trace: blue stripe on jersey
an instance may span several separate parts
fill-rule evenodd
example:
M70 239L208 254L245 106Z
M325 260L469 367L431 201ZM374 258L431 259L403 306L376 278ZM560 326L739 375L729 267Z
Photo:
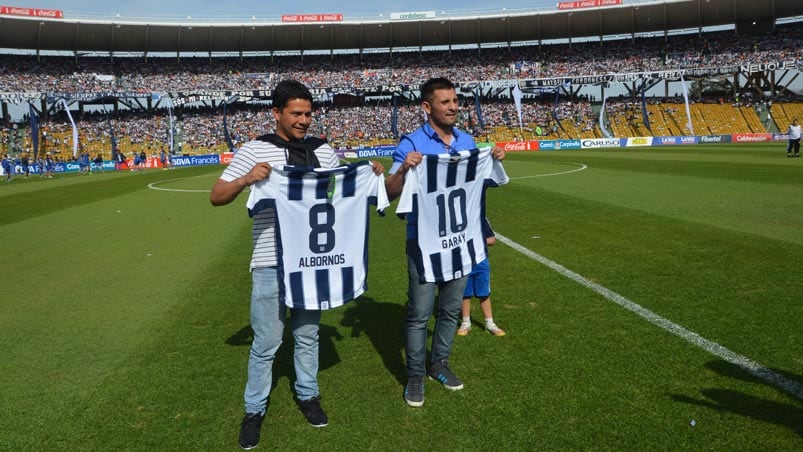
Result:
M297 176L301 173L288 173L288 200L292 200L295 201L303 199L303 178Z
M440 253L434 253L429 255L432 271L436 281L443 281L444 277L442 268L441 257ZM423 273L421 273L421 277L423 280Z
M426 176L426 181L427 193L431 193L437 191L438 187L438 168L437 161L439 160L438 155L425 155L426 158L432 161L431 163L426 166L427 173Z
M447 165L446 178L446 186L447 188L455 186L456 182L458 169L460 164L459 159L454 161L450 161Z
M343 292L342 294L343 300L354 300L354 271L353 267L349 266L350 267L341 267L341 277Z
M315 275L317 294L318 302L322 304L322 303L326 303L326 307L328 310L329 306L328 305L330 301L329 273L329 269L320 269L315 271Z
M474 245L474 241L473 239L469 239L466 244L467 250L470 256L472 265L472 269L477 263L476 254L476 251Z
M304 300L304 288L303 277L302 272L294 272L289 274L291 297L292 295L292 300ZM294 305L294 301L286 304L290 305Z
M470 182L476 180L476 175L479 158L479 150L473 150L467 162L465 182Z
M451 250L452 258L451 256L452 266L452 278L458 278L466 275L462 275L463 264L462 260L461 247L458 246Z
M342 183L342 197L351 197L355 196L356 190L356 182L358 173L355 166L354 168L349 168L349 170L344 173Z
M316 179L315 192L315 199L327 199L327 193L329 186L331 174L325 173L323 174L318 174Z

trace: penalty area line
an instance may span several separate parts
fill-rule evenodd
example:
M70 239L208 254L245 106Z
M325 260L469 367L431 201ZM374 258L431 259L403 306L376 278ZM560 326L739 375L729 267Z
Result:
M736 353L717 343L707 339L643 307L621 295L610 290L592 281L541 255L530 250L506 237L496 233L497 239L519 252L583 286L596 292L609 300L634 313L653 324L675 335L732 364L736 365L764 381L790 394L798 399L803 401L803 387L798 383L746 357Z

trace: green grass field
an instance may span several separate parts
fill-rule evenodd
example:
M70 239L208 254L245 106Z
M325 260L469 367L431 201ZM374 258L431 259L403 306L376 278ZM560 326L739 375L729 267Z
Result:
M322 429L310 428L292 400L292 341L286 334L275 368L276 381L259 448L272 450L803 450L803 159L787 159L781 143L769 145L685 146L624 150L569 151L509 154L505 166L512 183L488 193L488 216L503 241L490 249L495 320L509 335L498 339L482 331L479 306L474 302L472 334L456 338L450 367L465 381L466 389L453 393L428 380L425 406L415 410L404 403L403 323L406 298L404 223L389 210L386 217L372 216L369 291L360 299L323 314L319 384L331 425ZM250 225L243 196L227 207L211 208L207 194L223 167L22 180L0 185L0 235L3 239L0 311L0 450L236 450L249 345ZM682 330L677 335L614 302L611 297L626 299ZM761 367L752 373L723 356L722 349ZM532 257L537 255L574 273L562 273ZM609 289L607 296L578 281ZM704 344L721 346L713 354Z

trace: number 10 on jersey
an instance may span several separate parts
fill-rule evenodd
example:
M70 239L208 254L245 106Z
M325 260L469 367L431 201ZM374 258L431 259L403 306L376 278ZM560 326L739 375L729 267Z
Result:
M466 201L466 193L464 189L458 188L446 194L441 194L437 195L436 200L438 211L438 228L440 237L461 232L466 228L467 224Z

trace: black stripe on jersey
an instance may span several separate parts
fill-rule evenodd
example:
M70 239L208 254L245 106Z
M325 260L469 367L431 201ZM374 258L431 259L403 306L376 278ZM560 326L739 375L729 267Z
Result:
M436 281L443 281L444 277L442 268L441 257L440 253L434 253L429 256L433 274ZM421 277L423 281L424 276L422 272Z
M437 163L439 159L437 155L427 155L425 156L429 161L426 167L427 174L426 175L426 181L427 193L431 193L437 191L438 187L438 167Z
M472 265L472 269L478 263L476 257L476 252L473 239L469 239L466 244L468 252L469 253Z
M476 179L477 168L479 159L479 150L472 150L466 166L466 173L465 182L470 182Z
M356 192L356 182L358 173L355 166L344 173L342 184L342 197L351 197L355 196Z
M463 264L462 260L461 247L458 246L451 250L452 258L451 256L452 266L452 278L459 278L466 275L463 274Z
M451 161L447 164L446 183L447 188L455 186L457 178L457 174L460 163L459 159L454 161Z
M297 176L302 173L289 173L288 176L288 200L294 201L303 200L303 178Z
M289 274L291 298L292 296L291 303L284 303L289 306L296 307L296 300L302 300L301 302L303 305L304 295L304 288L303 277L302 272L293 272Z
M327 173L323 174L316 174L315 191L315 199L327 199L327 193L329 186L330 178L330 174Z
M351 300L355 299L354 292L354 271L353 267L349 266L350 267L341 267L341 278L343 291L342 298L344 301Z
M330 301L329 280L329 269L320 269L315 271L316 288L317 294L317 299L320 305L322 302L327 304L327 308Z

